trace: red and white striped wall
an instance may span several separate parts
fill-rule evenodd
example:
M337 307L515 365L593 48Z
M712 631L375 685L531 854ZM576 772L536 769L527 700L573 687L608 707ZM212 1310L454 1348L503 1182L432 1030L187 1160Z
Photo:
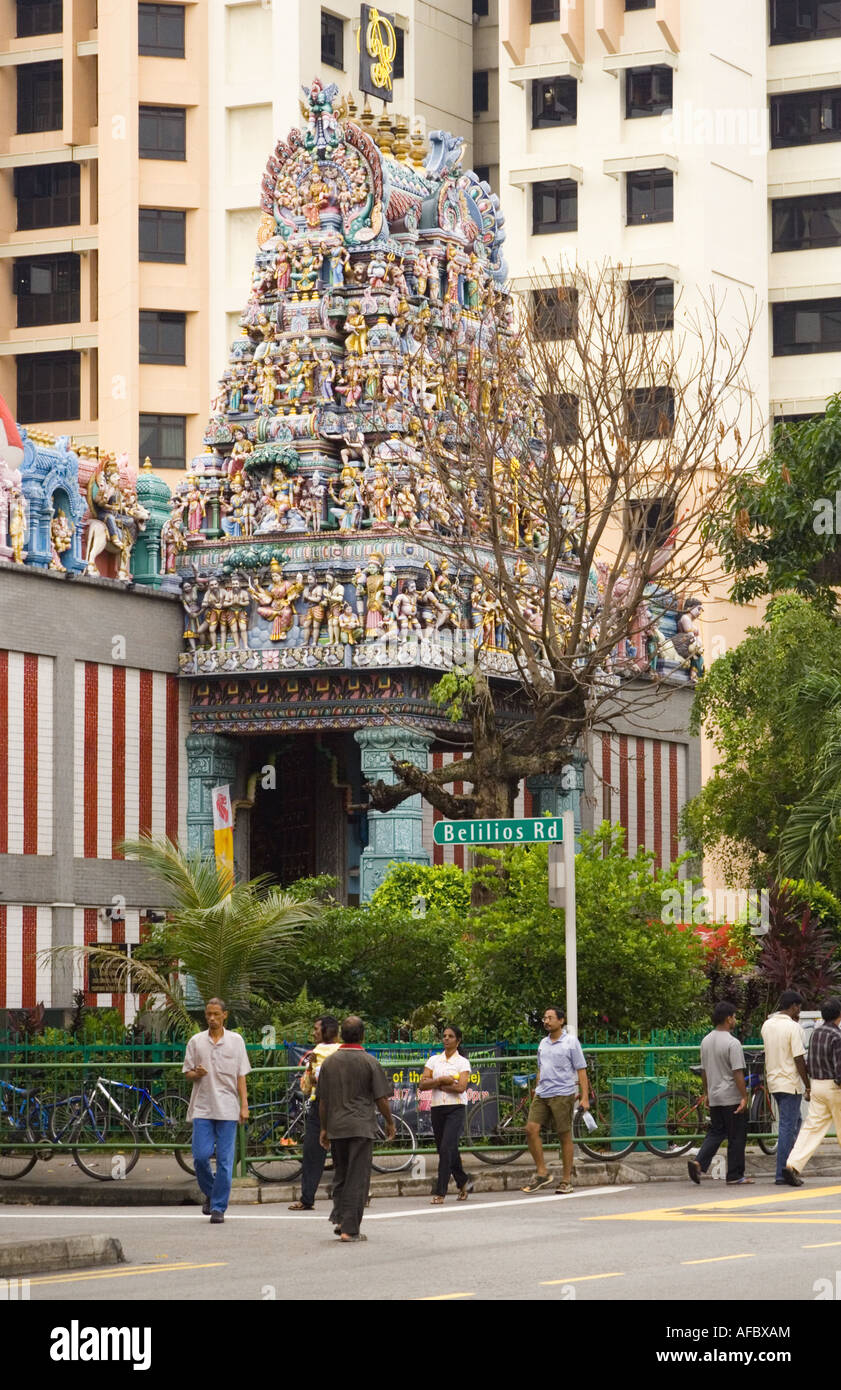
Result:
M626 848L632 856L640 846L654 852L656 865L661 868L677 858L684 848L678 834L678 818L687 798L687 748L679 743L631 736L602 734L596 740L593 754L596 774L594 819L597 824L603 820L621 824L626 829Z
M443 818L441 812L433 809L427 802L423 802L422 840L424 848L430 853L431 861L434 865L453 864L462 869L469 867L464 846L442 846L433 844L433 829L435 824ZM529 817L532 813L532 795L522 784L514 805L514 817ZM432 769L438 769L466 756L464 750L454 751L432 751ZM463 782L455 781L450 788L456 796L462 794L465 789Z
M119 842L143 833L165 834L174 839L186 837L187 780L185 742L189 730L188 695L177 677L147 670L79 661L75 665L74 735L75 857L111 859Z
M53 850L53 658L18 651L0 650L0 854L52 855Z
M0 1008L31 1008L40 1003L52 1007L51 964L40 956L53 945L53 915L51 907L3 904L0 908ZM126 909L125 922L113 923L100 921L96 907L74 909L73 945L128 941L133 944L140 941L140 909ZM132 1022L136 1012L136 997L88 992L85 1002L91 1006L118 1008L128 1024ZM83 988L86 980L86 963L80 958L73 960L73 991Z

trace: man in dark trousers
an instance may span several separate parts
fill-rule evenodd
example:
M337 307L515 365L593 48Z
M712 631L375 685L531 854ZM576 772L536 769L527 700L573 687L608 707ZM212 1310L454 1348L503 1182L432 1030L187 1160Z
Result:
M746 1140L748 1127L748 1099L745 1081L745 1060L741 1043L731 1035L736 1021L736 1006L727 1000L715 1004L713 1015L714 1029L703 1038L701 1045L701 1063L703 1084L710 1112L710 1125L697 1157L688 1159L689 1177L697 1184L708 1169L712 1159L723 1141L727 1139L727 1184L753 1183L744 1173Z
M385 1118L386 1140L394 1140L395 1126L389 1103L393 1087L379 1063L363 1050L364 1025L358 1016L348 1016L341 1025L341 1047L323 1062L318 1079L318 1095L321 1129L320 1140L324 1149L332 1147L334 1171L332 1219L335 1231L345 1244L366 1239L359 1231L369 1191L374 1143L378 1136L376 1111Z
M326 1160L326 1152L320 1142L320 1121L317 1088L318 1077L324 1061L340 1047L338 1039L339 1028L338 1019L326 1013L315 1020L313 1034L314 1047L306 1059L306 1066L301 1082L301 1091L308 1099L305 1123L302 1158L303 1165L300 1199L290 1205L289 1210L298 1211L312 1210Z

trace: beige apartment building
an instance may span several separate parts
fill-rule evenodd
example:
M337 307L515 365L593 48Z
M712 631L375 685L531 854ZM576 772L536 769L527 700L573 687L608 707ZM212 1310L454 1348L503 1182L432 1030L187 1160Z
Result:
M208 7L193 0L138 5L117 0L2 0L0 7L0 78L4 116L0 130L0 389L22 423L141 458L148 455L161 467L183 467L185 458L199 450L207 405L208 331Z

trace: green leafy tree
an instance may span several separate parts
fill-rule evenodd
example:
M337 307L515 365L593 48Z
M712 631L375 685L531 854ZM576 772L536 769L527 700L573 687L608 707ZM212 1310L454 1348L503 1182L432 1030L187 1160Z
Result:
M822 751L830 734L841 727L841 715L826 696L827 683L841 667L841 625L803 600L788 594L770 605L766 626L750 629L744 641L714 662L695 694L691 725L695 733L703 727L716 747L716 769L699 794L684 810L684 826L694 847L718 858L728 882L762 884L775 864L792 810L811 796ZM826 855L819 871L802 856L791 855L785 865L785 872L809 879L821 878L838 892L837 872L826 878Z
M736 575L731 597L738 603L748 603L765 596L790 590L810 600L826 613L837 610L836 588L841 582L841 548L835 517L837 495L841 492L841 394L830 399L824 417L775 429L771 448L754 474L737 476L730 486L725 506L716 509L707 525L708 535L718 548L726 571Z
M595 1026L625 1029L690 1026L699 1020L704 990L703 949L693 933L663 919L665 895L679 886L678 865L657 872L651 854L641 850L632 858L625 853L623 829L604 823L596 835L582 835L576 862L579 1022L582 1029ZM467 919L452 945L456 983L444 998L444 1012L467 1030L515 1037L537 1024L546 1004L565 1001L564 913L548 906L546 847L535 846L507 850L505 894Z
M324 909L313 900L298 900L271 885L266 876L231 885L228 875L218 869L214 860L197 853L188 853L167 838L141 838L120 847L147 867L166 890L172 905L163 924L154 927L142 948L129 959L97 946L54 948L59 951L70 950L107 963L118 989L145 993L157 998L173 1026L189 1034L195 1026L184 998L183 973L191 977L201 998L221 997L238 1023L269 1016L272 999L281 997L287 985L292 954L301 928L317 921Z

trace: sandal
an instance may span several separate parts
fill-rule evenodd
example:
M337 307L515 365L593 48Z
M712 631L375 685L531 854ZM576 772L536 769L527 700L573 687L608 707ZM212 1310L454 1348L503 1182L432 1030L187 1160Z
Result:
M293 1211L310 1211L315 1208L311 1205L304 1204L299 1200L288 1206L288 1210Z
M444 1196L434 1195L431 1200L431 1205L443 1205L445 1201Z
M461 1202L466 1201L469 1194L473 1191L474 1187L472 1179L468 1179L466 1183L462 1187L458 1189L458 1194L457 1201Z
M342 1234L340 1238L343 1243L354 1243L367 1241L367 1236L363 1234L360 1234L353 1236Z
M574 1189L571 1182L562 1182L555 1190L555 1195L569 1195L573 1193Z

